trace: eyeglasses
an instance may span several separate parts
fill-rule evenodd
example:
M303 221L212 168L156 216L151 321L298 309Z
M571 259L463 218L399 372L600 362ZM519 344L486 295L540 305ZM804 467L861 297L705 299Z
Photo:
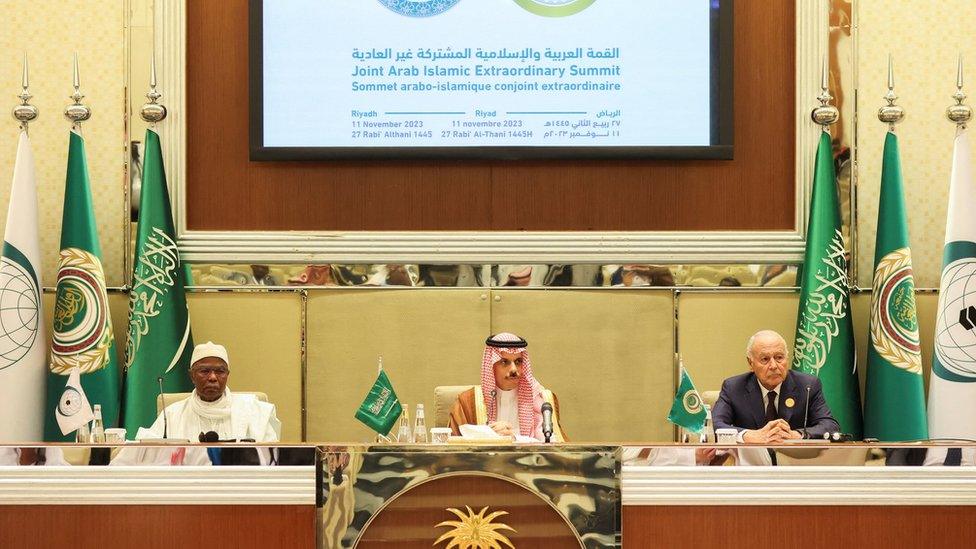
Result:
M229 369L225 368L198 368L191 371L195 374L205 378L210 377L211 373L219 377L226 377L229 373Z

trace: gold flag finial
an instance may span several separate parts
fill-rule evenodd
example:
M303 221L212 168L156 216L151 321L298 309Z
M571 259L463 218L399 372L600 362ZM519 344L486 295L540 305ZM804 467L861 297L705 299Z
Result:
M825 130L839 119L839 112L837 108L830 104L833 98L829 91L829 68L828 57L825 53L823 57L821 79L821 93L817 98L821 105L812 110L811 119Z
M964 129L966 125L972 116L972 108L962 102L968 97L963 90L963 58L960 52L957 63L956 91L952 96L956 103L947 108L946 115L949 120L956 124L959 129Z
M33 96L29 91L29 77L28 58L25 50L23 58L22 85L22 92L16 96L21 100L21 104L16 106L12 112L13 117L20 122L20 127L27 132L28 123L36 119L39 114L38 108L28 103Z
M155 51L151 55L149 90L146 95L149 102L143 105L140 111L141 118L152 126L166 118L168 112L164 105L158 103L158 101L163 95L157 91L157 77L156 72Z
M905 114L903 107L894 104L898 97L894 90L894 80L892 56L889 52L888 59L888 90L883 98L888 104L881 107L878 112L878 119L888 125L888 130L893 132L896 124L904 120Z
M88 106L81 103L81 100L86 96L80 92L80 73L77 53L74 53L73 64L73 84L74 92L70 97L74 102L65 108L64 115L72 124L73 128L78 129L81 123L90 119L92 114L91 110Z

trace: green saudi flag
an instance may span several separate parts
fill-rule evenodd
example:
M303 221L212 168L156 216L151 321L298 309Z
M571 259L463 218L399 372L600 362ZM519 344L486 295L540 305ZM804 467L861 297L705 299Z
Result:
M141 195L131 289L129 296L129 330L126 342L126 372L123 421L128 437L133 438L140 427L149 427L156 418L156 400L159 390L158 378L163 377L163 389L166 393L191 391L193 386L187 373L193 346L185 292L185 271L182 267L176 242L169 197L158 134L150 128L146 133Z
M876 237L875 260L868 355L864 418L865 436L877 438L882 441L902 441L928 438L918 325L915 300L915 290L909 241L897 135L888 131L884 146L879 211Z
M807 233L807 241L803 264L798 275L801 288L792 368L820 377L827 405L843 431L860 440L862 433L862 421L854 342L850 312L847 260L841 229L841 220L829 133L822 132L817 150Z
M681 368L680 380L672 406L667 419L671 422L692 432L699 433L705 428L707 413L701 397L686 370Z
M77 390L66 383L73 369L78 368L82 388L92 406L100 403L105 427L116 427L119 413L120 380L96 225L92 202L84 142L80 134L72 131L70 135L64 202L59 264L53 322L53 340L47 387L47 399L44 437L46 441L63 441L71 439L70 433L62 433L56 418L57 412L68 416L75 412Z
M402 407L386 373L381 368L376 380L355 414L355 418L379 434L386 435L390 431L402 412Z

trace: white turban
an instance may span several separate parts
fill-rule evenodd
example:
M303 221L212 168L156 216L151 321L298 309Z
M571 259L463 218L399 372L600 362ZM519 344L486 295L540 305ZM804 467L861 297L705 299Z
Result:
M198 344L196 345L193 351L190 364L191 366L200 360L210 357L214 357L219 358L225 362L229 368L229 361L227 352L224 346L208 341L209 342Z

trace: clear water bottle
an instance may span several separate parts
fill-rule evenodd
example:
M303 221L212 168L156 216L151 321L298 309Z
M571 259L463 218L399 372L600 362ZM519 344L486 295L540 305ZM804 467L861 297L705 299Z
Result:
M702 434L702 443L710 443L714 444L716 441L713 422L712 424L711 410L708 405L703 405L706 412L706 422Z
M76 435L75 442L83 444L91 444L91 434L88 422L86 422L80 426L76 431Z
M428 434L425 422L424 404L417 404L416 409L416 414L413 435L415 444L428 444Z
M414 442L409 420L409 404L402 404L402 412L399 421L399 425L396 439L398 443L407 444Z
M94 418L92 422L91 433L91 442L95 444L100 444L105 443L105 434L101 408L101 404L95 404L93 407Z

